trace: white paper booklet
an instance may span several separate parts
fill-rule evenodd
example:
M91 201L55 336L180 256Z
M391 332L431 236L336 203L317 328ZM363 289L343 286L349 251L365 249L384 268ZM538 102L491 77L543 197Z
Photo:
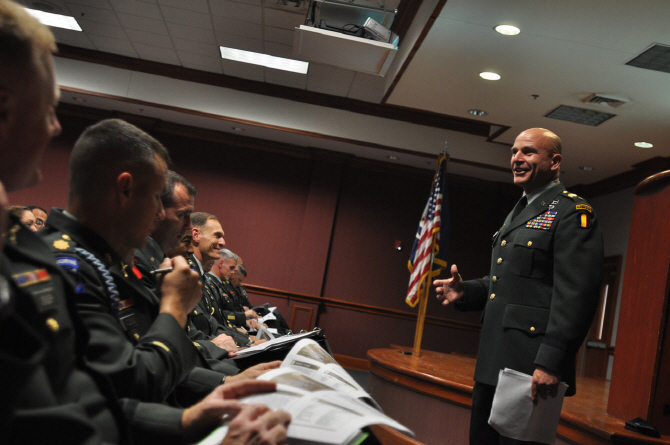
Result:
M568 387L565 383L560 382L556 397L540 398L535 406L531 399L531 388L532 376L507 368L500 371L489 420L489 424L497 430L501 435L519 440L553 444L556 436L564 395Z
M371 398L325 350L312 340L304 339L298 342L284 360L280 368L273 370L262 375L258 379L277 382L277 391L273 393L256 394L242 399L245 403L262 403L273 409L281 409L289 412L293 416L288 431L288 443L293 445L322 444L342 445L355 443L362 438L362 428L371 425L386 425L414 438L413 432L369 404L377 406ZM198 445L219 445L227 432L227 426L223 425Z

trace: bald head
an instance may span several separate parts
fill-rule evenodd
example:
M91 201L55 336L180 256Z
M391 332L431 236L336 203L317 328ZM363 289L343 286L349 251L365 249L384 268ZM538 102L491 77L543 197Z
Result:
M527 194L559 177L561 159L562 145L560 138L554 133L542 128L531 128L520 133L517 137L511 150L511 166L513 174L514 183L523 188Z

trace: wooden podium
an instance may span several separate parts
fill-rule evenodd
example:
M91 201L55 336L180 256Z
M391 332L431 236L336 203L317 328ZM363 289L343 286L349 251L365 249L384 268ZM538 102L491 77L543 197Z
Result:
M670 435L670 330L668 326L668 293L670 289L670 170L649 177L636 187L629 238L612 375L607 413L611 416L626 420L641 417L659 428L661 433Z

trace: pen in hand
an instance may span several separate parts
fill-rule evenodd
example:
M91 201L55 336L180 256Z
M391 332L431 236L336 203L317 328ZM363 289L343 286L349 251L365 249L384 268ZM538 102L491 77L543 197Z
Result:
M173 267L169 267L165 268L161 268L150 271L151 274L159 274L171 272L173 269Z

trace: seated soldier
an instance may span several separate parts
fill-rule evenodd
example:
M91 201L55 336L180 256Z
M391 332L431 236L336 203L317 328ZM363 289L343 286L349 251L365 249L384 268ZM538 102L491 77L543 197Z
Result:
M161 266L174 268L161 278L157 297L142 285L132 267L135 249L143 246L156 220L166 216L159 198L166 184L168 153L160 143L139 129L121 120L112 119L103 121L86 129L75 144L70 159L70 185L67 211L52 208L45 227L40 233L50 246L57 262L76 282L75 305L90 334L87 355L91 367L110 377L120 397L134 397L144 401L164 402L172 395L169 401L187 405L202 398L227 378L224 374L211 370L184 332L188 314L200 298L200 287L197 274L193 273L183 258L165 259ZM250 369L242 378L254 376L275 364L259 369Z
M31 211L35 217L35 225L38 230L42 229L48 216L47 212L44 208L34 205L30 205L26 207L28 207Z
M31 210L26 206L13 205L5 208L6 212L12 215L17 218L20 222L30 230L34 232L38 230L35 217Z

